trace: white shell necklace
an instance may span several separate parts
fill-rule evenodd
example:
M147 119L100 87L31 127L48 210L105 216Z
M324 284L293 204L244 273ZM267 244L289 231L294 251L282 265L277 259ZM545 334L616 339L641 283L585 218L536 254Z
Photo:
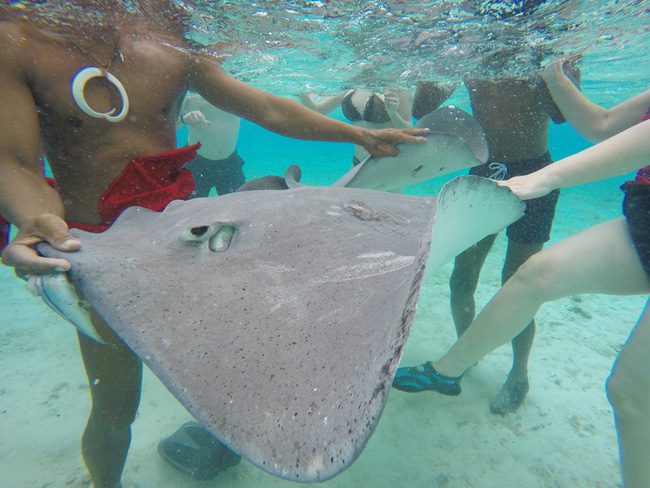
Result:
M75 102L84 113L94 118L102 118L109 122L114 123L120 122L127 116L129 109L129 99L125 88L118 78L108 71L113 61L117 58L124 62L124 57L120 50L120 44L118 40L112 57L104 67L92 66L85 67L76 72L72 79L71 86L72 96ZM87 82L94 78L104 78L115 87L121 98L121 108L118 113L118 108L114 107L106 112L98 112L91 108L85 97L85 89ZM73 46L86 57L96 62L95 57L91 55L80 47L77 43L72 42Z

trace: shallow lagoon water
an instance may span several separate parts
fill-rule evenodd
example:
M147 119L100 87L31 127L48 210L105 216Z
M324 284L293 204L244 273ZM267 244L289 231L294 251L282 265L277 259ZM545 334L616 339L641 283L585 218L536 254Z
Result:
M413 395L392 391L378 427L358 461L339 476L321 485L327 487L520 487L610 487L620 485L616 440L611 411L604 394L604 384L613 360L645 303L645 297L571 296L544 306L537 316L538 331L530 362L531 392L518 412L502 418L489 413L488 400L499 390L512 361L509 346L503 346L472 368L463 384L464 394L456 399L431 394ZM91 405L73 328L47 309L7 267L0 268L0 424L0 486L13 488L52 487L86 487L89 482L80 457L79 440ZM289 487L297 484L277 479L244 462L208 482L196 482L180 475L161 460L156 451L157 442L190 417L152 374L146 370L141 405L134 428L134 437L124 475L125 487ZM248 179L269 174L281 174L289 164L300 164L305 184L329 184L347 171L352 155L352 146L298 141L277 136L244 122L238 150L246 162L244 170ZM415 364L439 356L456 338L449 308L448 283L451 265L426 276L412 332L403 357L403 364ZM618 188L624 177L563 191L559 202L551 242L555 242L599 222L619 216L622 196ZM630 70L602 71L606 58L586 55L584 63L584 93L608 107L647 86L650 72L626 54L611 61ZM479 309L498 288L506 240L500 235L484 267L476 297ZM551 127L550 150L556 160L589 145L567 126ZM407 189L409 193L424 195L436 194L446 177ZM469 109L462 87L452 101L459 106Z

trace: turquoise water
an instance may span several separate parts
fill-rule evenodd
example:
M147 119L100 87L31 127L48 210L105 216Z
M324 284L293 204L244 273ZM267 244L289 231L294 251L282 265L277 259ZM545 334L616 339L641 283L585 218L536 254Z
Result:
M571 297L546 305L538 315L539 330L530 364L531 392L520 410L504 418L490 414L486 403L498 390L510 365L510 349L505 345L476 366L467 374L461 398L391 393L379 426L358 460L346 472L322 485L329 488L528 487L611 487L621 484L612 416L603 388L611 363L644 304L644 297ZM90 408L88 390L72 328L48 310L7 267L1 267L0 276L0 488L86 487L88 483L79 452L79 439ZM242 488L301 486L268 475L245 462L208 482L194 482L166 466L155 451L158 442L190 417L150 372L146 371L141 408L134 426L133 442L124 475L125 487L213 487ZM301 165L304 184L327 185L348 171L353 152L352 145L300 141L278 136L244 120L237 149L246 162L244 169L247 179L281 173L291 164ZM648 86L650 69L628 47L635 38L619 24L620 34L613 51L597 48L585 58L583 74L585 94L608 107ZM412 365L440 355L455 339L449 308L448 284L450 265L426 276L416 317L402 363ZM596 223L619 216L622 196L617 187L628 177L624 176L564 191L559 201L551 244ZM323 68L328 76L286 79L287 73L299 71L301 64L272 63L286 58L284 50L273 60L260 60L260 72L248 75L256 85L287 95L306 85L334 92L342 82L335 68L316 55L307 68L314 73ZM498 289L506 242L500 235L486 263L476 295L478 308ZM590 146L568 125L552 126L548 145L556 160ZM453 174L406 189L412 195L434 195ZM364 15L350 1L338 20L343 25ZM452 102L469 111L469 104L461 86ZM589 27L580 42L594 41L595 26ZM273 2L250 3L254 9L273 8ZM226 34L239 35L247 23L243 21ZM332 31L319 34L323 43L331 42ZM290 2L293 9L318 2ZM340 110L331 115L343 120ZM383 76L394 74L394 65ZM236 75L241 65L232 64ZM379 24L376 36L384 32ZM360 59L347 53L354 62Z

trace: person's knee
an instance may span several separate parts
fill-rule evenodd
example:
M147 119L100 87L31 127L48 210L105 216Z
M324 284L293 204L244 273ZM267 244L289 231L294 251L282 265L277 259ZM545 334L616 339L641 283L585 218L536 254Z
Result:
M473 296L477 286L477 280L472 279L472 277L462 273L452 273L450 278L449 285L452 296Z
M554 291L558 279L558 265L553 260L539 253L531 256L526 260L508 280L509 287L516 287L527 291L527 293L535 296L543 303L556 298Z
M650 411L650 379L639 368L618 362L606 382L606 391L608 400L618 416L624 415L628 416L641 415L646 416L648 411Z
M480 272L480 267L478 269L456 262L450 278L449 284L452 295L461 296L473 296L476 290Z
M117 383L114 379L109 387L107 382L103 385L99 383L91 386L92 396L92 407L91 416L93 420L117 430L121 430L130 426L135 420L140 401L141 391L140 385L135 377L126 379L123 383Z
M95 422L107 428L118 431L123 430L131 426L135 420L139 402L108 402L104 404L93 402L91 414L91 419Z
M469 296L473 296L477 286L481 271L486 257L496 237L496 234L488 236L458 255L455 259L450 281L450 288L452 295Z

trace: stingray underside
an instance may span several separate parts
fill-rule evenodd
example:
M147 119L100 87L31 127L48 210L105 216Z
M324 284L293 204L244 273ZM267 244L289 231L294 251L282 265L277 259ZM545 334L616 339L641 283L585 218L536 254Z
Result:
M401 144L399 154L395 157L378 157L370 156L349 171L333 184L339 186L373 189L385 191L400 192L404 187L422 182L443 175L485 163L488 157L488 148L485 134L476 119L464 111L453 106L445 106L432 112L421 119L415 127L429 129L425 143Z

